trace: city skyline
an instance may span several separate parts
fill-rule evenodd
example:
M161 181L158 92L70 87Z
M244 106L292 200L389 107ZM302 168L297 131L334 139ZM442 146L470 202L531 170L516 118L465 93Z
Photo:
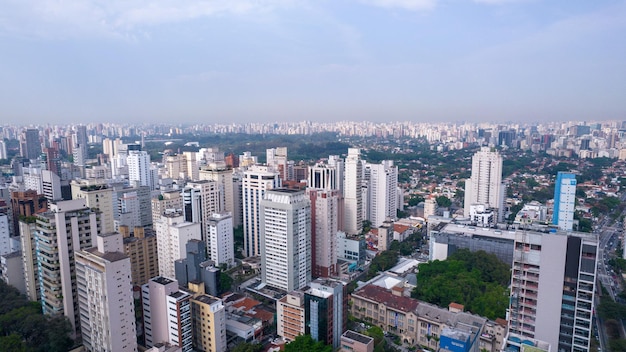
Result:
M417 0L323 1L270 0L262 2L246 0L210 2L190 0L173 4L164 1L124 3L29 1L4 4L0 30L0 43L5 49L0 61L2 120L6 123L132 122L136 123L183 121L191 123L364 120L377 121L534 121L623 119L626 106L619 93L624 87L626 49L619 45L626 31L626 3L622 1L587 2L494 0L458 1Z

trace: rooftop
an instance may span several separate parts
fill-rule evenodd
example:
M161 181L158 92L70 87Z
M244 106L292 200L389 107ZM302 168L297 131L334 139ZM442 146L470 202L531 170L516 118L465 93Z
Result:
M215 298L205 294L199 296L194 298L195 300L209 305L215 303L219 301L219 300Z
M404 312L408 312L415 311L420 304L418 300L407 297L401 297L394 295L389 291L381 287L373 285L367 285L352 294L355 296L361 297L372 301L384 303L390 308Z
M364 344L368 344L374 340L373 338L355 332L351 330L346 330L342 336L347 338L358 342Z
M90 248L85 250L85 251L93 255L97 256L106 260L110 262L114 262L125 259L129 258L126 254L119 252L107 252L105 253L99 252L97 247L94 247Z
M168 278L167 278L160 276L158 277L152 278L151 281L153 281L159 284L163 285L167 285L173 283L174 281Z

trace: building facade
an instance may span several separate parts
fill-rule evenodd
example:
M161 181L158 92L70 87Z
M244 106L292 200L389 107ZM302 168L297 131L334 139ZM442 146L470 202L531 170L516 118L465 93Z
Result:
M80 336L80 319L76 281L76 275L74 263L76 251L93 247L100 229L100 215L87 207L84 200L71 200L51 203L49 212L37 215L37 224L35 234L37 266L37 273L43 314L63 314L69 319L75 336Z
M303 191L287 189L276 189L267 192L261 203L261 249L262 283L288 292L305 287L311 280L311 209L310 202Z
M576 189L577 181L575 175L571 173L562 172L558 172L555 184L554 203L553 220L553 224L558 226L558 228L564 231L573 231L574 214L576 203Z
M157 224L156 229L158 258L159 272L162 277L175 278L175 270L174 261L186 257L186 244L190 239L201 240L200 224L185 221L182 212L168 212L161 216L161 220Z
M503 159L499 152L487 147L482 147L480 151L476 152L472 158L472 168L471 177L465 181L465 193L464 216L468 218L471 205L476 204L481 204L491 208L498 209L498 221L502 221L504 212L504 195L505 189L502 183L502 169Z
M235 263L234 251L233 222L231 214L226 212L212 214L207 223L208 227L207 239L208 259L212 260L217 266L224 264L228 267L232 267Z
M244 256L248 257L261 256L261 242L260 221L261 215L260 205L267 191L281 186L281 181L278 173L266 167L256 165L244 172L242 183L242 213L244 236Z
M103 236L98 236L96 247L77 251L75 258L78 299L81 321L82 344L87 351L137 351L137 346L133 294L130 274L130 259L123 254L122 235L114 232Z
M362 231L363 213L362 194L362 180L363 174L362 163L360 159L360 149L356 148L349 148L345 163L343 190L344 197L344 221L343 230L349 234L360 234Z

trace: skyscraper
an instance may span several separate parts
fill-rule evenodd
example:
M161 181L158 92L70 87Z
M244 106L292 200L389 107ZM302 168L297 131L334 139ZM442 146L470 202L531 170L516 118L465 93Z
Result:
M7 154L6 143L3 141L5 140L0 140L0 160L5 159L7 159Z
M129 150L128 152L127 161L130 185L147 186L152 190L153 190L155 186L151 169L150 156L146 151L134 150Z
M113 189L105 184L92 183L86 180L73 180L71 183L72 199L84 199L88 207L93 208L97 208L101 213L101 219L102 233L109 233L114 231Z
M340 345L341 335L346 328L348 315L347 310L348 305L347 286L341 282L336 280L319 278L310 283L310 288L305 291L305 319L306 333L311 335L314 340L321 341L325 344L332 345L335 350Z
M261 222L260 231L261 235L262 271L262 283L288 292L305 287L311 280L311 234L310 201L303 191L287 189L269 190L261 202Z
M477 204L486 206L498 210L498 221L502 221L504 212L504 196L505 188L502 182L502 168L503 160L499 152L488 147L482 147L472 158L472 165L471 178L465 181L465 193L464 216L469 218L470 212L470 206Z
M509 316L509 333L508 344L519 347L524 338L530 337L549 343L553 351L588 351L590 347L594 306L594 298L597 267L598 239L597 235L571 232L565 233L560 232L547 234L523 231L518 231L515 238Z
M360 149L356 148L349 148L347 157L345 161L344 184L344 231L350 234L359 234L362 230L363 215L362 192L362 164L360 158Z
M311 202L311 235L313 248L311 252L312 258L312 263L313 277L328 277L337 273L337 237L340 209L340 197L339 190L320 190L308 188L306 192Z
M21 156L27 159L32 160L37 159L40 155L42 151L41 144L39 137L39 129L27 129L23 132L20 144L20 152Z
M145 343L147 347L152 347L159 343L169 343L181 347L183 352L189 352L193 351L191 327L191 308L190 301L192 296L187 292L179 290L178 281L159 276L151 279L149 282L142 286L142 294L145 337Z
M205 169L199 171L199 176L200 180L207 180L216 182L219 188L221 196L221 205L220 209L233 214L235 210L233 182L233 173L232 169L226 166L223 161L219 162L210 163Z
M110 233L97 236L97 247L77 251L75 255L76 277L81 323L82 342L87 351L137 351L136 333L133 294L130 275L131 264L129 257L123 254L122 237L120 233Z
M263 215L260 211L260 203L268 190L280 187L281 183L279 173L271 170L265 166L260 166L256 165L245 171L242 184L242 209L244 232L244 255L248 257L257 256L261 256L260 229L260 217Z
M184 206L183 203L183 198L180 191L175 190L173 191L162 192L159 196L151 199L151 203L152 217L153 227L155 227L158 221L167 209L177 210L182 210Z
M49 212L37 215L37 228L35 233L36 249L36 255L38 266L38 280L40 287L41 303L44 314L63 314L70 320L75 336L80 336L80 316L78 306L78 297L76 285L75 258L76 251L93 247L100 228L99 214L89 209L83 199L63 201L49 204Z
M155 277L159 275L157 243L156 238L156 234L153 230L140 227L135 227L133 230L126 226L120 226L119 231L123 235L124 249L124 253L130 258L131 268L131 277L133 286L140 286L148 282L150 278ZM131 231L133 232L131 237Z
M88 138L87 133L86 126L82 125L78 125L74 134L73 156L75 165L82 167L86 165L88 157Z
M203 180L201 181L188 182L182 193L184 206L185 220L189 222L195 222L201 224L202 241L207 241L207 235L208 221L212 214L223 211L222 193L220 190L219 184L215 181Z
M266 150L266 161L268 166L272 168L273 171L279 172L281 181L293 180L293 168L290 169L289 166L287 154L287 147L279 147L277 148L271 148Z
M201 240L200 224L196 223L186 222L181 212L170 212L163 215L156 226L159 270L160 275L170 278L175 278L175 261L186 256L186 245L188 241L192 239Z
M367 210L368 208L369 219L374 227L381 226L383 222L388 219L395 220L397 215L398 203L397 191L398 187L398 170L391 160L384 160L379 164L365 164L369 171L369 177L368 190L369 194Z
M234 266L235 262L233 237L233 223L231 214L227 212L220 213L214 213L208 220L207 240L208 256L217 266L224 264L228 267Z
M559 229L566 231L572 231L573 227L573 219L576 203L576 189L577 181L575 175L571 173L562 172L558 172L555 184L554 203L553 220L553 224L558 226Z
M204 294L195 295L191 301L192 319L193 345L196 350L210 352L224 352L227 350L226 327L226 310L221 300L217 298Z

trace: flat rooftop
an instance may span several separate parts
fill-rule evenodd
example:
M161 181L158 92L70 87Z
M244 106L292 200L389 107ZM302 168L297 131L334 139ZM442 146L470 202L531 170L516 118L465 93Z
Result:
M355 332L351 330L348 330L341 336L358 342L364 344L368 344L374 340L373 338Z

